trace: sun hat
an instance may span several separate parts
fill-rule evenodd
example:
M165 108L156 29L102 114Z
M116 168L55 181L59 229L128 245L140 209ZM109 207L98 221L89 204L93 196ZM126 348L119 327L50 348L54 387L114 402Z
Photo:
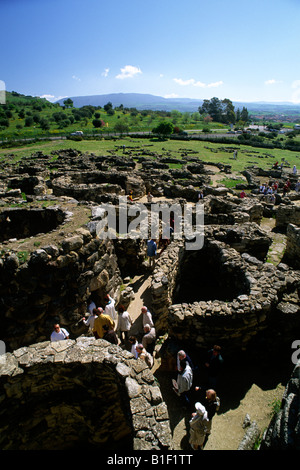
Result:
M204 406L199 402L198 401L195 405L195 408L199 416L203 416L204 419L207 419L207 412Z

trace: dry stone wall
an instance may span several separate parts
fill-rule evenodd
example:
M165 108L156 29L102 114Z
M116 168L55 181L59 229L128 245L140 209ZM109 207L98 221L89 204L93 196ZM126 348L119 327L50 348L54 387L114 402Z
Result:
M55 229L63 223L67 219L67 214L58 207L42 208L43 209L35 208L28 209L24 208L10 208L0 213L0 242L15 238L24 238L36 235L36 234L49 232Z
M209 299L202 297L201 288L206 279L198 275L199 282L197 286L197 273L206 272L208 264L199 264L194 268L195 282L193 286L195 297L194 301L183 300L179 303L174 302L178 288L178 274L182 268L182 263L186 262L183 245L175 242L168 247L158 261L153 273L153 278L151 287L153 302L153 309L157 315L156 322L158 331L168 331L169 336L179 343L192 345L196 349L207 348L216 343L225 347L227 352L246 349L250 341L258 334L274 329L276 335L281 334L287 340L293 339L295 328L299 328L299 315L300 311L297 299L299 295L300 283L300 273L283 264L276 266L266 263L247 253L239 253L223 242L207 238L203 250L210 246L209 258L217 257L212 263L218 275L222 275L222 283L228 280L227 291L228 299L218 299L217 281L212 286L216 293ZM235 288L230 299L231 286ZM289 296L292 292L295 296L293 301ZM222 274L220 263L225 269Z
M300 450L300 367L300 361L298 361L292 373L282 398L280 410L274 416L265 432L260 446L260 450L291 451Z
M30 253L29 257L25 260L18 257L18 253L6 252L0 259L0 280L1 318L2 328L1 337L9 351L25 345L49 339L54 322L58 322L69 331L72 339L85 331L82 324L78 322L86 312L88 300L92 292L98 296L99 304L103 302L104 294L109 293L118 298L121 283L120 272L112 240L102 240L91 234L89 230L80 227L73 235L62 238L60 246L52 245L44 246Z
M292 266L296 269L300 269L300 227L298 227L293 224L288 224L286 234L287 236L286 249L284 258L288 264Z
M0 397L1 401L0 422L0 450L70 450L74 449L115 451L148 450L171 450L171 434L168 411L161 394L160 388L143 360L133 358L132 354L103 340L95 340L94 338L80 337L76 340L37 343L0 356Z
M294 204L280 204L277 209L276 212L276 227L277 229L285 232L287 228L288 224L293 224L297 226L300 226L300 206L298 206Z

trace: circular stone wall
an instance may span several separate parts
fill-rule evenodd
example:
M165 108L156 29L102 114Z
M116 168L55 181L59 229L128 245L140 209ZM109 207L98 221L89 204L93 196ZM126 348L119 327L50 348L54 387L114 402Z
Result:
M176 287L172 302L173 304L199 301L216 300L231 301L240 295L249 293L249 289L250 283L246 276L245 272L239 264L226 260L224 263L224 253L219 245L208 241L201 250L189 251L185 250L180 263L176 281Z
M0 356L0 397L1 401L0 448L4 450L53 450L74 449L82 445L84 450L158 450L169 449L171 444L171 435L167 408L162 399L160 389L145 362L141 360L135 360L130 353L105 341L80 336L76 341L71 340L39 343Z
M159 258L153 271L151 286L152 304L157 333L168 332L169 338L181 344L193 345L195 349L208 349L214 344L219 344L228 351L244 351L253 339L271 330L284 337L287 342L294 333L295 327L299 328L299 307L293 304L289 307L290 298L300 292L300 273L283 264L277 266L261 261L247 253L239 253L228 245L210 238L207 231L203 248L197 253L187 253L182 242L172 242ZM216 281L216 276L210 276L211 287L207 285L204 275L210 262L213 269L218 269L218 275L222 277L221 284L228 286L221 298L218 291L220 280ZM182 277L182 265L186 262L185 273L190 277L183 290L178 283ZM193 297L183 297L193 280ZM189 257L194 257L194 266ZM204 299L204 293L209 296Z
M13 238L20 239L30 237L42 233L46 233L57 228L61 224L64 222L66 216L65 212L58 208L51 208L39 209L35 208L31 209L15 208L13 209L8 209L0 213L0 242Z

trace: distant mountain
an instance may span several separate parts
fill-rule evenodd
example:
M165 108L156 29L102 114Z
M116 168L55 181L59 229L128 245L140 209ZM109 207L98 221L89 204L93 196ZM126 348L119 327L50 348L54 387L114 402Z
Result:
M79 108L87 105L98 106L102 107L110 101L114 107L122 105L127 108L135 108L139 110L169 111L176 110L183 112L195 112L202 105L203 101L189 98L166 98L149 94L131 93L111 93L113 94L93 95L70 97L75 107ZM285 113L300 112L300 105L291 103L246 102L232 102L236 109L246 107L249 112L254 112L261 113L265 112L278 113ZM62 106L65 98L56 101Z
M70 97L74 104L74 106L79 108L86 105L99 106L103 106L109 102L115 107L122 105L127 108L135 108L139 110L161 110L170 111L176 109L180 111L198 111L198 107L202 104L203 100L181 99L174 99L166 98L149 94L129 93L112 93L114 94L94 95ZM62 106L65 98L56 101Z

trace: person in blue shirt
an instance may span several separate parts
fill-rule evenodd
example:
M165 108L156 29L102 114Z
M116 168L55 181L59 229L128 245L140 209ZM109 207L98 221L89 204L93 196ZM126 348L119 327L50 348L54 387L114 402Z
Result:
M151 239L147 241L147 255L149 258L149 266L154 268L155 260L157 253L157 246L156 241L155 239Z

